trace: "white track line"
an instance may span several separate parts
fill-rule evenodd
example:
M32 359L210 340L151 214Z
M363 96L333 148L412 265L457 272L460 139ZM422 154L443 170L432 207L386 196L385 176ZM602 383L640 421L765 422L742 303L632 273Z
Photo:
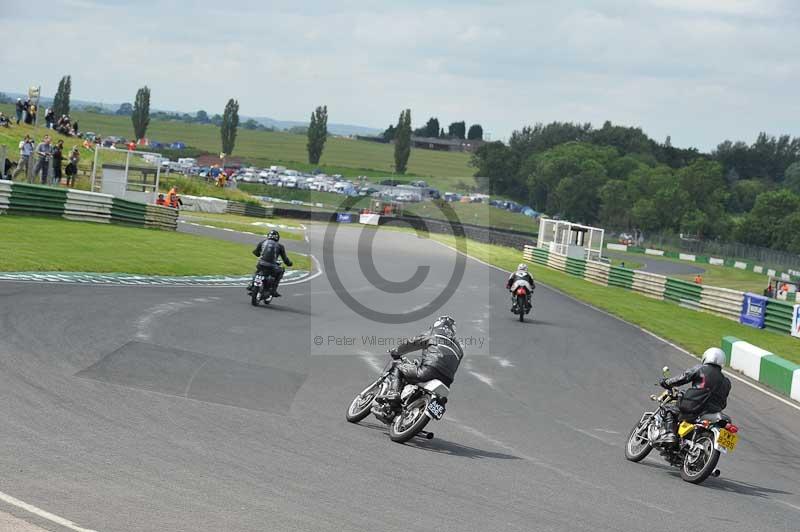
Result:
M66 528L79 532L96 532L96 531L78 526L71 521L41 509L37 507L15 498L5 493L0 492L0 500L17 507L37 516Z
M539 282L544 286L578 303L629 325L670 346L696 360L698 358L687 350L669 341L642 327L588 303L580 300L571 295L549 285ZM754 383L729 371L725 373L732 378L747 385L784 404L800 412L800 405L794 403L777 395ZM511 273L509 271L464 253L444 243L432 239L429 240L465 256L470 259L489 267L505 273Z

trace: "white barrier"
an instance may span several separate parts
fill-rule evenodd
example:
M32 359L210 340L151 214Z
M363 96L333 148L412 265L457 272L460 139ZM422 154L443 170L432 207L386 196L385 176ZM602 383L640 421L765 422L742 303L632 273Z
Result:
M8 209L10 200L11 190L11 181L2 180L0 183L0 213Z
M648 248L646 249L645 250L645 254L650 255L661 256L665 255L663 250L652 249Z
M746 342L736 342L732 347L730 366L734 369L740 371L745 375L757 381L759 380L761 361L763 357L771 354L771 353Z
M709 263L713 265L724 265L724 259L714 258L715 257L710 257L709 259Z
M753 271L756 273L763 273L764 269L763 266L754 266Z
M679 255L679 259L682 260L690 261L695 262L696 260L696 256L692 254L688 254L680 253Z
M69 189L67 192L67 198L64 208L63 217L71 220L86 221L105 223L110 223L111 219L111 211L113 200L113 196L107 194Z
M730 319L738 321L743 303L744 295L742 292L725 288L709 286L704 286L701 293L700 306L703 309Z
M734 264L734 268L745 270L747 269L747 264L743 262L737 261Z
M663 295L665 290L666 281L666 277L659 275L637 270L634 274L631 288L636 291L646 296L658 299L663 299Z
M229 201L217 198L201 196L203 197L185 195L181 196L182 206L183 211L215 213L220 214L225 212L228 202Z
M775 276L776 274L776 270L772 269L768 269L767 271L767 275L770 276Z
M607 246L608 249L613 250L623 251L627 251L628 246L620 244L608 243Z
M379 225L380 214L361 214L359 218L359 223L367 225L374 225L376 226Z

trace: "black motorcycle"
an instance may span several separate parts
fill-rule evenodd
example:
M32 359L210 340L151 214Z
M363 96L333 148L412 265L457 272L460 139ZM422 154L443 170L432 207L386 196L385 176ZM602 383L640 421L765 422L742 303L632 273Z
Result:
M275 278L272 274L265 276L260 269L257 269L253 277L253 279L247 290L251 298L251 304L254 306L258 306L260 301L267 305L272 301ZM281 263L279 260L278 264L280 267Z
M664 426L664 420L668 410L676 411L676 405L683 392L671 387L658 396L652 394L650 398L660 404L655 412L645 412L630 434L625 449L625 455L628 460L638 462L642 460L655 448L669 464L681 469L680 475L683 480L697 485L711 476L719 476L720 472L716 467L721 453L733 453L738 441L738 428L727 415L721 412L701 415L695 419L681 421L677 433L678 439L676 443L662 441L661 437L668 428ZM664 367L662 371L665 378L669 376L669 367Z
M519 316L519 321L523 322L525 317L531 310L532 306L529 302L529 294L532 294L532 288L529 283L522 281L516 281L510 290L512 297L512 306L511 311Z

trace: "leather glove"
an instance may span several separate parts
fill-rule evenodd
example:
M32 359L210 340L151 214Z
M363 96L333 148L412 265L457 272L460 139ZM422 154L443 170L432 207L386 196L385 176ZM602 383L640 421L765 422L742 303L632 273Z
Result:
M387 351L387 352L390 356L392 359L397 360L401 357L400 356L395 348L392 348Z
M660 386L666 389L670 389L671 387L668 385L667 380L666 378L662 378L659 383Z

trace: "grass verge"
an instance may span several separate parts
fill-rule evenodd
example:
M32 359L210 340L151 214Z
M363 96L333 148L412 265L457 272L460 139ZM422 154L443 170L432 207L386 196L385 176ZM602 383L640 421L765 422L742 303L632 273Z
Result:
M228 228L237 231L253 232L259 234L266 234L271 228L265 225L254 225L257 224L272 224L276 225L281 224L298 228L295 230L282 228L278 228L282 240L303 240L303 233L301 228L297 226L297 222L293 220L288 220L273 218L265 219L226 214L202 213L189 213L183 212L180 217L187 221L220 228Z
M71 272L124 273L154 275L243 275L252 273L256 261L251 252L253 246L195 235L114 225L71 221L54 218L2 215L0 222L0 271L58 271ZM290 253L295 269L310 270L310 260L307 256Z

